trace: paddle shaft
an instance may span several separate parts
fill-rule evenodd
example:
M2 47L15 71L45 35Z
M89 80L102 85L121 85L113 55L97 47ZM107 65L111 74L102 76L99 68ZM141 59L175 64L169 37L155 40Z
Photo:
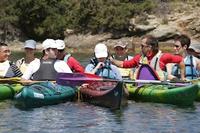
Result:
M150 84L156 84L167 85L182 86L190 85L192 83L172 83L167 81L153 80L122 80L122 82L130 84L135 83ZM70 82L70 81L74 82L73 81L75 82L80 81L84 82L85 81L86 83L92 81L104 81L115 82L119 82L120 80L111 79L99 78L90 78L84 77L86 78L81 78L77 77L77 78L62 77L58 79L61 80L62 80Z

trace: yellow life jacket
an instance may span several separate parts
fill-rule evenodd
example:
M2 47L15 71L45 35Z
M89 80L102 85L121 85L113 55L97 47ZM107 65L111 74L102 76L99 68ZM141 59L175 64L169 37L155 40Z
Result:
M157 73L160 79L161 80L163 81L168 79L166 79L167 77L167 75L165 74L168 74L161 69L159 64L161 56L163 55L161 51L159 51L152 59L150 63L150 65Z

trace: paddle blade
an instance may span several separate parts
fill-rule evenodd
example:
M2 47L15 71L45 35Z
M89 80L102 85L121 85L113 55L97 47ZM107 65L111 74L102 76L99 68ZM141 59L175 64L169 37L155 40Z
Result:
M157 80L160 80L158 74L153 70L155 69L153 69L147 64L142 64L139 69L137 75L136 79L139 80L155 80L153 81ZM138 87L139 86L143 85L143 83L138 83Z

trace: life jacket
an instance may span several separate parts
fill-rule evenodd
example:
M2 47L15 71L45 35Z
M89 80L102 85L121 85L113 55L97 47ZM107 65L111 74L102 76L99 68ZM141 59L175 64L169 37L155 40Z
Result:
M68 60L71 56L71 54L67 54L65 55L63 60L66 62L68 61Z
M189 55L184 58L185 68L185 77L188 79L195 79L199 77L199 73L196 68L196 61L194 57L195 56ZM176 76L177 78L181 78L180 73L180 67L176 64L175 64L172 69L172 75Z
M55 70L54 65L56 61L55 59L51 59L45 60L41 59L40 62L40 66L38 70L34 73L32 77L34 81L35 80L44 80L42 81L47 80L54 80L56 79L57 71Z
M143 55L140 57L139 66L136 70L134 77L135 80L137 76L136 76L138 72L138 68L142 65L144 64L148 64L155 70L158 75L161 81L162 80L166 80L167 78L167 72L162 70L160 67L160 64L159 64L161 56L163 55L161 51L159 51L152 59L150 62L148 61L147 57L143 56Z
M21 77L22 75L22 73L21 72L15 64L9 61L4 61L6 62L0 63L0 77L6 78L13 77Z
M159 51L152 59L150 63L150 65L157 73L161 81L162 80L167 80L167 76L166 67L164 71L160 68L160 64L159 64L161 56L163 55L161 51Z
M103 63L105 64L102 68L98 69L96 73L95 74L100 76L104 78L115 79L116 79L116 77L114 73L111 68L111 64L110 60L106 59L107 60ZM98 63L98 62L97 58L92 58L91 60L90 58L90 63L94 65L94 67L96 67Z
M16 64L22 73L24 73L26 70L29 64L25 63L25 58L23 58L19 60L16 62Z
M133 79L133 74L135 70L135 68L122 68L118 67L118 68L123 79ZM130 60L134 57L127 55L121 58L116 55L112 55L112 58L118 60L123 61L128 60Z

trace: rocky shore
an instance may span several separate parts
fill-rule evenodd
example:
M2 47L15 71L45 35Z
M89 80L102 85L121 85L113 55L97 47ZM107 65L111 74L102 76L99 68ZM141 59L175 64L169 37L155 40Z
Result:
M92 51L96 43L100 42L104 42L111 50L113 46L117 41L123 41L128 43L129 50L134 51L138 49L140 37L147 34L151 34L158 38L162 44L168 44L172 42L172 38L177 34L181 34L182 33L186 34L190 36L192 40L192 45L200 45L200 20L198 16L200 16L200 10L199 6L194 6L193 4L189 5L182 3L178 3L174 9L167 9L168 6L162 6L160 10L165 12L155 14L144 14L143 16L139 16L131 19L130 21L129 32L132 34L126 35L119 34L118 37L113 37L113 35L109 33L105 33L93 35L89 33L87 34L75 34L71 29L66 29L65 34L65 40L67 47L68 52L88 52ZM20 51L23 47L23 43L22 39L16 38L15 37L14 41L9 41L8 43L12 50ZM41 49L41 42L38 42L38 49ZM145 20L145 23L142 23L138 20ZM169 6L172 7L174 6Z

